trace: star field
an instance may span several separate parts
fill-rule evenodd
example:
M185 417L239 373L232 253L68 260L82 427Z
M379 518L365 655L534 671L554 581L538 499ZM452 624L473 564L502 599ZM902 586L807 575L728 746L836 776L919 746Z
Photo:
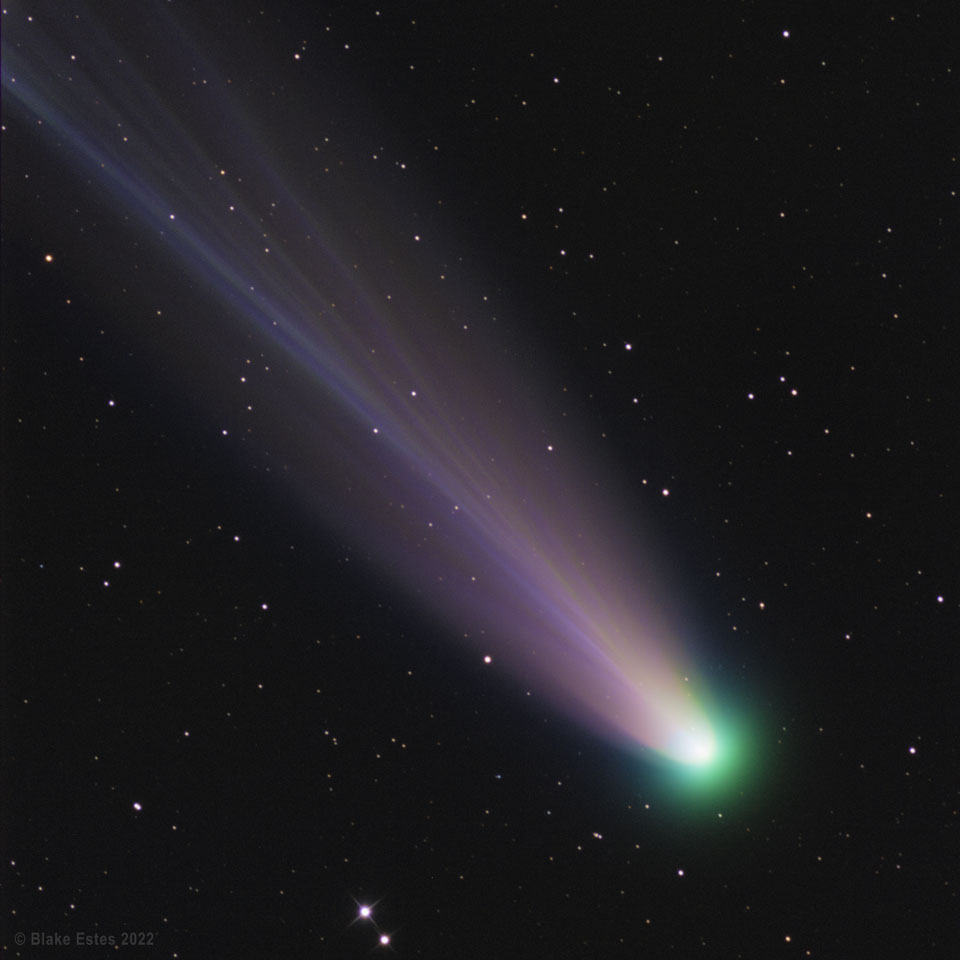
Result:
M957 70L946 16L916 3L878 9L663 5L628 11L587 4L457 8L342 4L37 4L3 10L3 586L4 944L10 956L34 957L66 944L163 956L638 957L952 956L960 942L958 914L957 587L958 285ZM679 727L668 751L649 725L622 721L629 690L667 687L705 715L712 733Z

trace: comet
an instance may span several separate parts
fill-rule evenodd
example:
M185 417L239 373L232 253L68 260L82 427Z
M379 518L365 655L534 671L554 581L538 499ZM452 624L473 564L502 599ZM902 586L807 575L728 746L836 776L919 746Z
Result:
M671 613L671 584L659 569L656 544L644 535L631 482L608 463L601 442L577 430L565 414L571 404L544 358L504 336L482 284L464 268L441 284L434 269L450 241L427 227L406 231L386 205L376 206L377 182L323 184L321 173L307 183L258 142L254 124L212 65L202 71L211 81L191 90L191 109L164 91L204 59L168 11L158 9L150 42L163 52L151 68L169 76L169 85L139 73L133 56L88 16L58 33L51 25L35 24L29 43L16 43L9 27L3 35L3 87L13 114L39 128L64 170L126 222L165 275L175 275L202 300L184 338L145 330L143 337L213 421L226 453L275 471L309 513L362 552L445 624L445 631L519 686L604 736L694 771L713 766L726 749L703 704L709 699ZM222 158L236 158L245 175L233 174ZM87 51L80 64L69 59L77 45Z

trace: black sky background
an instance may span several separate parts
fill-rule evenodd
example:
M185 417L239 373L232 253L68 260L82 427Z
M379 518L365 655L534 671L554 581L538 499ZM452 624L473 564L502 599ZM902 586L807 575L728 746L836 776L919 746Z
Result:
M31 932L155 932L151 946L121 948L159 956L361 957L386 948L401 957L951 957L960 943L957 716L958 160L956 18L939 5L642 4L394 5L389 4L170 4L168 10L223 78L257 136L229 165L257 184L264 155L344 241L430 276L422 295L480 324L582 432L583 452L625 492L624 524L651 538L637 549L670 578L704 674L756 718L760 757L737 794L695 810L669 804L645 765L580 729L459 645L428 605L400 590L373 558L306 508L271 455L292 438L255 436L245 445L223 445L218 425L233 410L232 363L242 340L227 310L165 257L5 91L3 143L3 560L4 948L16 957L65 952L29 943ZM158 48L136 5L100 4L95 13L181 118L224 145L239 139L197 111L189 49ZM70 4L10 4L3 18L4 45L30 44L31 31L72 31ZM356 916L357 903L373 903L389 949Z

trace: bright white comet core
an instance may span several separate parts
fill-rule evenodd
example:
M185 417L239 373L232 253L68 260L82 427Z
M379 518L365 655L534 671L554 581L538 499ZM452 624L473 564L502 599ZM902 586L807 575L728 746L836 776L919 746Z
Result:
M696 730L685 730L676 735L670 746L669 753L678 762L693 766L700 766L708 764L714 760L717 754L717 744L716 737L709 727Z

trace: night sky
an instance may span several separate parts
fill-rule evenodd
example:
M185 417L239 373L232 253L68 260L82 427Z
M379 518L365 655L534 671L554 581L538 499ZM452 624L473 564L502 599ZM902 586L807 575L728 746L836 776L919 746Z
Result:
M3 12L2 290L3 948L13 957L132 954L164 957L741 958L955 957L960 949L960 570L957 443L960 438L960 109L957 19L949 4L571 3L466 4L58 2L12 3ZM683 763L647 720L630 725L629 697L638 690L678 717L706 716L717 750L705 765Z

